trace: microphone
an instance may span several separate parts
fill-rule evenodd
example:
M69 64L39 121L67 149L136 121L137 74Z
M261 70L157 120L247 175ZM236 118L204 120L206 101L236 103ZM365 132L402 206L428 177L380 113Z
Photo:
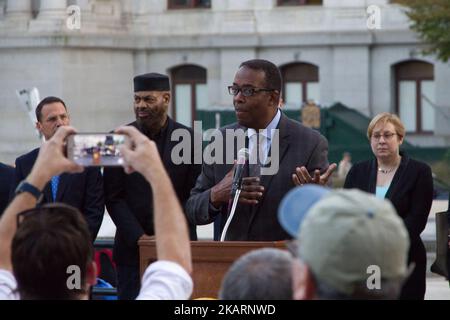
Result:
M239 150L237 162L234 173L233 178L231 193L231 197L233 198L236 192L240 187L241 186L245 163L248 161L249 157L249 151L247 148L243 148Z
M231 191L231 196L229 200L227 214L227 219L221 234L220 241L224 241L227 233L228 228L234 215L240 193L240 189L244 172L244 168L246 163L249 158L249 151L246 147L239 150L237 158L237 163L235 167Z

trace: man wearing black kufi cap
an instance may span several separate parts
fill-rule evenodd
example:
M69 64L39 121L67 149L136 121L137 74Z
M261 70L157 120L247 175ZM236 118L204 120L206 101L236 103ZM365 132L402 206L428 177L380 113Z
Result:
M167 114L171 96L169 78L165 75L154 73L149 73L134 77L134 109L136 120L128 125L135 127L156 143L161 157L180 201L183 206L187 200L201 169L201 164L194 164L193 135L193 130L171 119ZM114 246L114 259L117 267L118 279L118 293L119 299L133 299L137 296L140 286L138 240L150 236L154 236L152 193L150 185L138 172L130 175L125 174L122 168L105 168L104 174L105 188L105 198L108 211L117 228ZM191 137L191 148L192 161L188 164L175 165L171 158L172 150L180 141L171 141L171 136L173 131L181 128L187 130ZM190 232L191 240L197 240L196 226L190 226Z

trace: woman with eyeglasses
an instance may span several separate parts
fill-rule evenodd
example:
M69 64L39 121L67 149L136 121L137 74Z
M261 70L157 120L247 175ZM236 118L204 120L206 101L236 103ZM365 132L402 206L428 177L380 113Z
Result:
M367 192L373 193L380 198L385 198L391 201L397 212L402 218L408 230L410 241L410 247L408 259L408 264L414 263L415 267L403 287L400 299L412 299L423 300L425 295L426 263L426 251L420 236L426 225L432 203L433 193L433 183L431 170L428 165L408 157L400 148L405 136L405 128L398 116L388 113L382 113L375 116L371 121L368 127L367 134L374 157L373 159L356 164L350 169L345 181L344 188L357 188Z

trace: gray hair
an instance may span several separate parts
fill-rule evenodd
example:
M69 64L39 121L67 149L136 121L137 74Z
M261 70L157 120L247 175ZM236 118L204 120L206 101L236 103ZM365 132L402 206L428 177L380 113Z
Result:
M269 248L254 250L242 256L234 262L224 277L219 294L219 299L226 300L290 300L293 298L292 283L292 265L293 257L287 252L279 249Z

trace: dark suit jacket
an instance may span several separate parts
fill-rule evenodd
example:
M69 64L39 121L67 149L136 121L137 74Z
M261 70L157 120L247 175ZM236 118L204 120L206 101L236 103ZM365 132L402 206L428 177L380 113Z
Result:
M448 211L450 214L450 191L449 194L449 200L447 213Z
M394 176L386 195L386 198L391 201L400 217L402 218L408 231L410 239L409 262L414 262L416 265L415 270L403 288L401 298L410 299L423 299L425 292L426 262L426 253L424 245L420 237L421 233L425 228L432 203L433 193L433 181L430 167L426 164L412 159L402 153L402 160ZM374 159L356 164L352 167L347 176L345 181L344 188L357 188L370 193L376 193L377 162L375 158Z
M106 207L117 228L115 237L114 250L114 259L117 264L135 266L139 264L139 258L137 241L143 234L154 235L153 218L153 203L151 186L142 175L138 173L126 174L122 168L104 168ZM168 118L168 124L164 151L161 157L166 170L170 178L181 205L184 206L201 168L200 164L193 164L194 153L193 146L193 130L182 125ZM172 150L180 142L171 140L171 135L175 129L187 129L191 137L191 164L173 164L171 157ZM190 229L191 240L197 240L196 227L192 225ZM131 125L139 129L135 121Z
M10 166L0 163L0 217L6 208L9 202L9 196L10 190L12 186L14 177L14 168Z
M60 176L56 199L56 201L53 201L50 181L45 187L43 191L43 198L40 204L55 202L61 202L72 206L78 209L85 217L89 227L92 236L92 240L94 241L100 228L103 219L104 209L103 180L100 170L98 168L88 167L81 173L72 174L64 173ZM14 183L11 191L10 198L14 197L14 191L18 184L28 176L34 164L39 152L38 148L16 159L16 165Z
M325 138L315 131L304 126L298 122L290 119L282 113L278 126L279 132L279 171L274 175L261 175L261 184L265 189L263 196L258 205L238 204L233 218L227 231L226 240L245 241L272 241L283 240L291 238L278 223L277 214L279 203L288 191L294 187L291 177L297 166L305 166L311 172L318 168L323 172L328 168L328 144ZM222 221L221 230L226 220L227 205L223 205L220 212L214 211L210 204L210 191L212 187L221 181L228 172L232 169L233 165L225 161L226 153L224 149L223 156L223 164L208 164L204 162L201 173L187 203L186 208L189 219L194 223L198 225L208 224L218 218ZM219 130L224 135L226 129L247 129L237 124L233 124ZM235 138L234 148L235 156L238 149ZM272 144L271 150L275 149ZM272 155L273 160L276 158Z
M447 250L447 274L450 275L450 256L450 251L448 248ZM450 227L450 191L449 193L449 199L447 213L448 224ZM449 277L447 280L450 282L450 276Z

